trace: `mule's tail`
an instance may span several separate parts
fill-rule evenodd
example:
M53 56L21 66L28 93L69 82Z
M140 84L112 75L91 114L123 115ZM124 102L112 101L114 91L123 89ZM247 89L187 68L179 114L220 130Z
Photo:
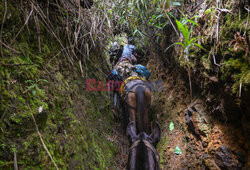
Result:
M146 132L148 131L147 126L147 118L148 120L146 113L145 113L147 105L146 103L146 99L145 88L142 86L138 86L135 91L136 99L136 111L137 123L138 133L145 131Z

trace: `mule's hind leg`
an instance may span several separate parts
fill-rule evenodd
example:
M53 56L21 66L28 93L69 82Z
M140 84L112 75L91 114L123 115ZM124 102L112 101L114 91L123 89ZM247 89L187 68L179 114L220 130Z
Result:
M127 107L128 113L129 122L134 121L136 124L136 98L135 93L130 93L132 92L128 93L126 102L126 106L124 107Z
M150 114L149 109L150 111L151 101L151 93L150 89L146 88L145 92L146 96L146 103L147 103L145 111L144 121L146 125L146 130L147 128L146 132L149 133L150 133L151 129L151 125L150 125L152 120L151 119L152 116Z

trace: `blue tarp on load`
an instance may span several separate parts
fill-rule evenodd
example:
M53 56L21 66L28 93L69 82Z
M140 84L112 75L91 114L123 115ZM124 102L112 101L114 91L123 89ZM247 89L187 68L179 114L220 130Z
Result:
M150 76L150 72L147 70L146 66L144 66L140 64L139 64L137 65L136 66L136 71L139 75L140 76L144 77L148 80Z

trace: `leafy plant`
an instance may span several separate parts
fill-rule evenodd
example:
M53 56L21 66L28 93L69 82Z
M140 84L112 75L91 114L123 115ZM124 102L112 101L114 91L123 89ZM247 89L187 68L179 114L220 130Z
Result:
M6 145L7 144L2 143L1 146L2 149L5 149Z
M196 46L204 50L205 50L202 46L196 43L198 37L191 37L192 30L194 26L195 25L199 27L198 23L196 21L184 18L180 21L176 19L176 22L178 29L182 34L184 38L184 42L177 42L174 44L180 45L183 47L184 51L184 57L186 61L187 62L183 61L186 63L189 79L190 93L191 99L192 97L192 93L191 76L191 72L189 59L190 53L190 49L191 49L195 46ZM192 25L190 29L188 27L187 23L191 23Z
M179 1L161 0L154 0L150 1L144 0L131 0L127 1L121 1L115 2L115 6L112 10L113 15L118 16L120 18L116 17L117 21L119 19L118 23L124 27L122 28L127 28L131 33L133 35L138 35L141 37L149 36L152 35L152 31L155 32L159 31L167 25L167 21L168 19L166 15L166 11L171 5L173 6L177 6L181 3Z
M245 56L247 56L249 51L247 42L246 38L242 37L240 34L240 32L237 32L234 36L234 38L229 44L230 47L233 43L235 43L233 47L234 47L234 51L237 52L239 50L245 51Z
M44 79L40 79L36 80L35 81L33 80L29 80L25 81L25 83L29 83L31 85L29 86L28 86L27 90L24 92L31 91L33 95L36 95L37 91L41 91L41 89L39 87L39 82L44 82L48 83L48 81Z
M16 152L17 150L15 145L11 145L11 149L10 147L11 152Z
M205 49L202 46L196 43L198 37L191 38L192 29L194 25L199 26L195 21L187 19L182 20L182 22L177 20L176 18L176 23L179 31L181 32L184 37L184 43L180 42L174 43L180 45L184 48L184 56L188 62L189 60L189 52L192 47L196 46L202 49ZM188 21L189 22L193 24L191 28L189 29L187 25Z
M152 26L156 28L160 29L164 28L167 24L167 22L161 22L161 20L159 19L164 18L165 15L164 14L160 14L156 15L158 14L153 14L150 19L148 23L148 25Z

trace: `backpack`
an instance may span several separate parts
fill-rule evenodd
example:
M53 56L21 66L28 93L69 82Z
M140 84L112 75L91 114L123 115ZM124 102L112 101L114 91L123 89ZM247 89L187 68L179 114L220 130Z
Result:
M150 72L148 71L146 67L140 64L139 64L134 67L136 67L136 71L140 76L144 77L148 80L150 76Z

